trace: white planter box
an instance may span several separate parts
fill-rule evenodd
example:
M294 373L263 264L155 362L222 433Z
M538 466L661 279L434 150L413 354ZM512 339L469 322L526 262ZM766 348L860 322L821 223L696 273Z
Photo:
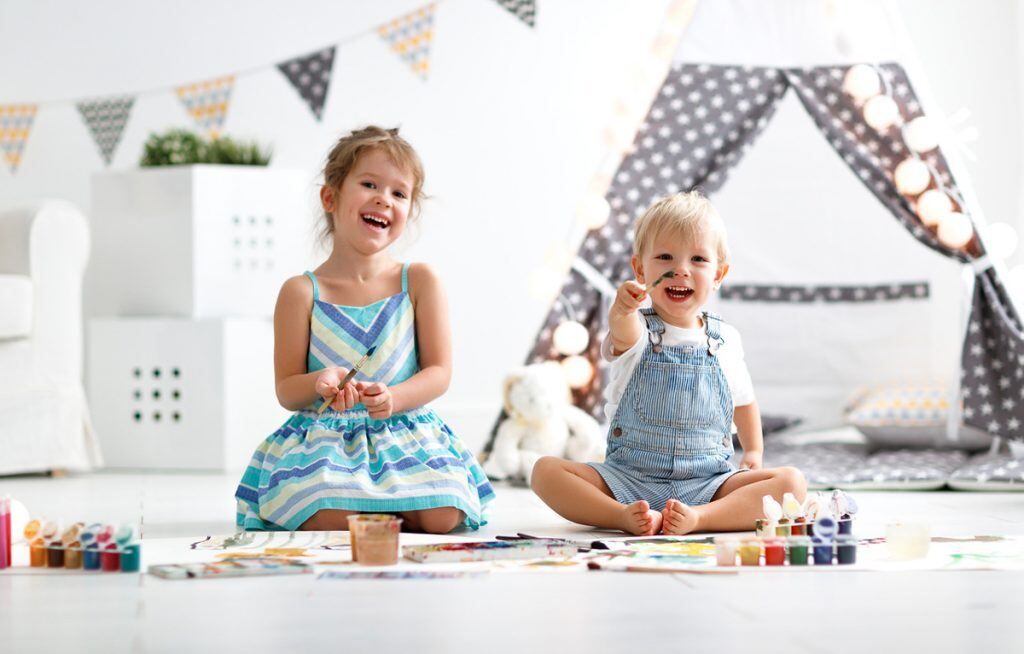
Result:
M256 446L291 415L276 401L273 371L273 330L269 320L198 320L134 318L91 319L88 332L88 392L96 432L108 467L127 468L238 470L244 468Z
M272 315L277 295L283 280L308 268L315 217L311 212L312 180L303 171L247 166L196 165L101 173L93 176L91 221L93 252L86 278L86 307L90 316L176 316L196 318L237 317L266 317Z

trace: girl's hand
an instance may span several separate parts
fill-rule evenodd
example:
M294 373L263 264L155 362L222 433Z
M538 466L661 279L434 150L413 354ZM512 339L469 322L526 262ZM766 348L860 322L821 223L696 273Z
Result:
M349 372L346 368L335 367L324 370L316 379L315 389L331 406L335 411L341 412L352 408L359 400L359 393L354 383L349 381L340 391L338 385L343 377Z
M619 287L615 300L610 311L613 316L627 316L637 311L640 307L642 302L647 296L647 292L644 286L633 280L628 280Z
M763 453L759 451L752 451L748 452L744 451L739 468L747 468L750 470L757 470L762 468L762 463Z
M371 383L359 382L359 400L367 407L370 417L376 419L385 419L391 416L393 412L393 397L390 390L385 384L377 382Z

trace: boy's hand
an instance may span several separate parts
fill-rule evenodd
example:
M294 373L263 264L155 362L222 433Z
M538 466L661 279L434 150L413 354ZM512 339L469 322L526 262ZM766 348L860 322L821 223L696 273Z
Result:
M616 297L610 311L612 317L623 317L631 314L637 311L640 307L643 300L648 296L644 286L633 280L628 280L619 287Z
M359 393L354 383L349 381L340 391L338 385L343 377L349 372L346 368L333 367L324 370L317 378L315 385L315 389L330 405L336 411L341 412L352 408L359 400Z
M359 400L367 407L370 417L376 419L385 419L391 416L393 412L393 397L390 390L385 384L377 382L371 383L359 382L357 386L359 391Z
M744 451L743 455L740 462L740 468L746 468L750 470L757 470L762 468L763 453L760 451L749 451L751 452Z

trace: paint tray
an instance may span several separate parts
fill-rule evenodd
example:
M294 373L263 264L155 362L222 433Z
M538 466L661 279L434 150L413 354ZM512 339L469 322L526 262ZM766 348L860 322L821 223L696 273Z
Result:
M518 539L487 541L444 543L440 544L403 546L402 553L405 558L419 562L461 562L518 559L531 559L553 557L567 558L575 555L579 549L576 544L560 539Z
M311 573L314 569L308 562L274 557L249 557L234 559L229 558L210 562L199 562L176 564L149 565L148 574L167 579L183 579L252 576Z

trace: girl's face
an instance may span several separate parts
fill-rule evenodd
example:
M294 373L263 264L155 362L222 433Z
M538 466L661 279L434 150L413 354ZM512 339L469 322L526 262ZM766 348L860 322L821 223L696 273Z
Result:
M333 217L335 243L340 239L360 253L369 255L381 251L398 239L406 225L411 204L410 196L413 186L412 175L406 170L396 165L382 150L371 150L360 155L337 191L326 186L321 187L321 198L324 209Z
M638 282L645 284L651 284L670 269L675 275L660 282L657 287L648 291L658 315L671 324L686 328L699 326L698 316L711 294L717 289L728 270L728 266L718 262L716 243L707 235L696 235L688 239L669 232L664 232L656 236L641 259L635 256L631 260Z

